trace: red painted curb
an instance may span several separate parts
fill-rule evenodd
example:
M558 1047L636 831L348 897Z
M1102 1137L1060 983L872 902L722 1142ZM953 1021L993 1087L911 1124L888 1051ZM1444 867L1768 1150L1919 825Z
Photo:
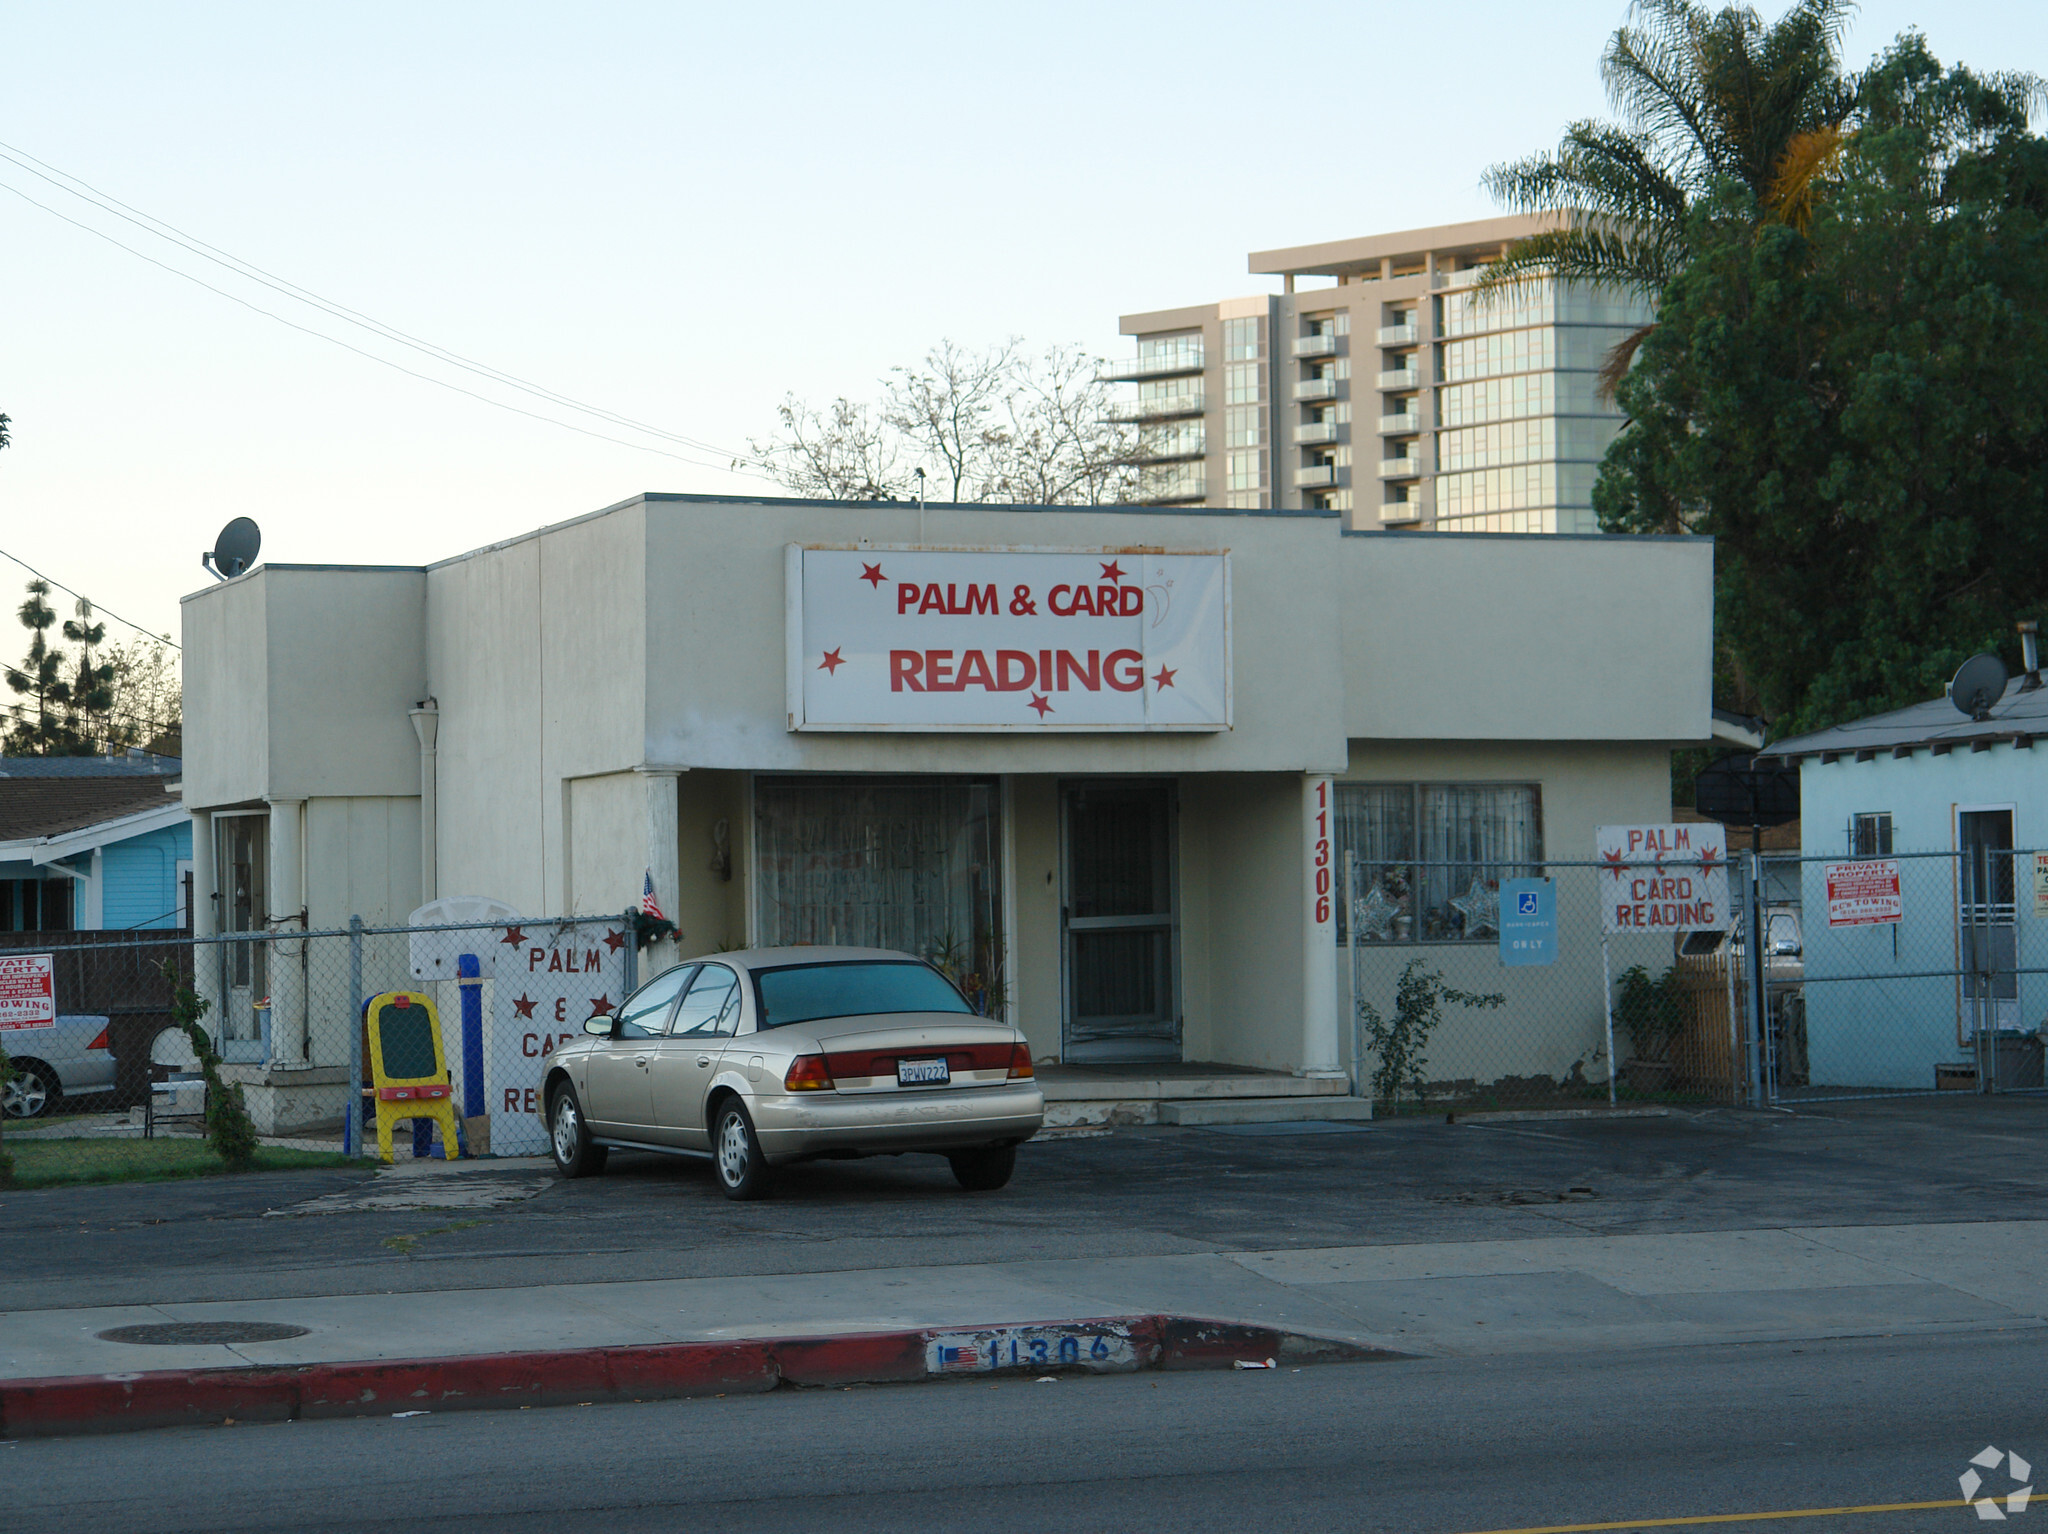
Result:
M1298 1363L1402 1356L1258 1326L1149 1315L1012 1326L540 1351L427 1359L143 1372L0 1382L0 1437L19 1438L130 1431L156 1427L386 1415L405 1410L438 1411L560 1405L767 1392L781 1385L827 1387L940 1378L928 1364L929 1345L937 1334L1069 1331L1130 1337L1134 1368L1201 1369L1283 1357ZM1058 1366L1021 1365L1026 1371Z

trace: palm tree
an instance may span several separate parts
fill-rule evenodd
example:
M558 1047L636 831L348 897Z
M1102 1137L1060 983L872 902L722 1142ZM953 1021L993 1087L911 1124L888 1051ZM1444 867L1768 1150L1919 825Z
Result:
M1494 167L1483 182L1499 201L1520 212L1556 215L1556 226L1512 243L1481 285L1490 290L1542 276L1616 286L1656 300L1689 258L1689 213L1717 185L1731 180L1748 189L1764 216L1804 224L1817 178L1839 159L1857 90L1840 69L1840 43L1854 0L1801 0L1768 28L1752 8L1733 5L1714 11L1694 0L1636 0L1627 22L1613 34L1601 61L1602 77L1619 122L1582 121L1569 126L1558 149ZM1602 388L1610 395L1650 327L1646 326L1614 347L1602 369Z

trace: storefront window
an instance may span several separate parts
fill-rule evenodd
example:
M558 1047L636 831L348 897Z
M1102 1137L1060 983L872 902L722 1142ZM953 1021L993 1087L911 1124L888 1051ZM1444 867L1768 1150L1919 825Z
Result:
M1336 787L1339 854L1355 854L1359 942L1496 941L1498 934L1498 892L1501 879L1539 875L1542 861L1540 788L1529 784L1387 784L1339 783ZM1351 913L1338 901L1338 942L1348 942Z
M994 780L965 778L820 778L758 778L755 788L757 898L760 942L767 946L818 944L881 947L923 956L955 981L978 1011L998 1016L1006 1005L1002 942L999 790Z

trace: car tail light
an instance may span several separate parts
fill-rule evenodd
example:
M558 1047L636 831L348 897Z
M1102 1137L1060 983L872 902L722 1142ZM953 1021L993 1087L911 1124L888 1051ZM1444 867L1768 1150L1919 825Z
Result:
M794 1060L785 1077L785 1089L789 1092L834 1090L835 1084L824 1054L801 1055Z
M1008 1073L1008 1079L1032 1078L1036 1075L1028 1045L1022 1042L1013 1045Z

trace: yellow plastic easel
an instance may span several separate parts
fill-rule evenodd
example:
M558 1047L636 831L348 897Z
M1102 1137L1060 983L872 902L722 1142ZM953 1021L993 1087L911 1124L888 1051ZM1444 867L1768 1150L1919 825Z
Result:
M365 1008L375 1097L378 1150L382 1161L393 1162L393 1130L400 1121L425 1117L434 1120L441 1128L444 1157L451 1160L461 1156L452 1101L452 1087L444 1053L438 1016L430 997L415 991L391 991L372 997Z

